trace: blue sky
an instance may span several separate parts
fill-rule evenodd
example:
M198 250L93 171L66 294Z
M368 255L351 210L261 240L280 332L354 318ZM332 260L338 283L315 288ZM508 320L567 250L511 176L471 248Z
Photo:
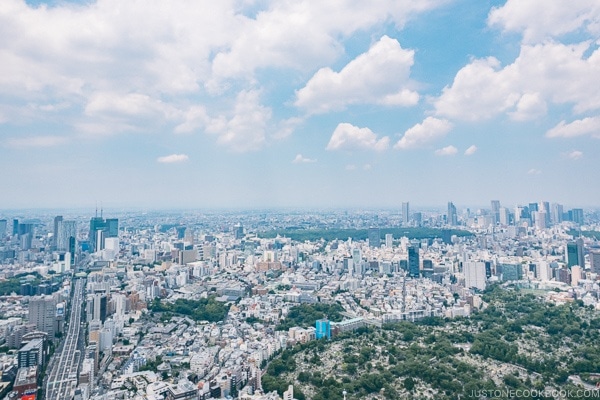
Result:
M107 207L147 208L364 207L399 207L404 200L422 206L443 206L448 200L460 205L488 205L490 199L498 199L506 206L544 200L572 206L597 206L600 198L600 140L600 5L597 1L525 0L494 1L434 0L413 1L379 0L373 2L232 0L224 1L42 1L2 0L0 10L0 167L3 171L0 208L94 207L101 202Z

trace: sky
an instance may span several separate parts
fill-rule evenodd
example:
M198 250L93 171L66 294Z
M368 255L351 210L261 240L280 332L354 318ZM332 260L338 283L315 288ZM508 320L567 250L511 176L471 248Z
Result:
M445 205L449 200L459 205L489 205L494 198L507 207L539 201L557 202L572 207L600 206L600 3L596 0L419 0L328 1L314 0L122 0L48 1L1 0L0 15L0 209L89 207L128 208L400 207L407 200L411 207Z

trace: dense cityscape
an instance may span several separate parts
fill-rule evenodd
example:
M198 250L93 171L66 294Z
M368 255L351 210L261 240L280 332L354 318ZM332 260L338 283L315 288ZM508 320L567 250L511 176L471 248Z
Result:
M516 303L579 307L588 327L599 321L597 313L600 308L600 212L542 201L508 208L493 200L488 208L457 208L451 201L444 210L420 209L406 202L395 210L357 210L147 211L65 211L58 213L34 211L0 211L0 367L2 371L1 395L9 399L183 399L238 398L243 399L366 398L425 398L490 397L482 390L507 399L514 382L537 382L537 390L559 395L539 398L587 398L563 395L574 387L594 394L598 371L594 362L584 367L574 352L564 365L558 363L548 375L529 358L511 360L482 346L478 337L489 332L471 328L493 310L501 292L527 296ZM337 381L339 373L359 378L372 368L369 357L386 359L389 364L376 364L381 374L393 372L392 360L410 356L410 344L436 349L428 340L453 332L448 348L456 350L465 368L483 371L486 364L495 366L484 387L475 385L469 394L462 376L450 380L461 387L447 387L406 371L399 378L369 379L361 388L347 378ZM351 360L343 350L364 336L377 341L401 333L408 346L402 350L389 345L356 353L363 361ZM516 346L513 354L536 354L525 339L513 342L501 335L496 346ZM521 322L517 333L546 326ZM336 388L329 394L320 393L331 384ZM563 378L552 375L559 369Z

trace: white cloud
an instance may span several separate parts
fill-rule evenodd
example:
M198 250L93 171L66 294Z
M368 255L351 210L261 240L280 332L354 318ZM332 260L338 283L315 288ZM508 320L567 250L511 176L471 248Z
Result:
M564 154L565 157L570 159L573 160L578 160L582 158L583 156L583 151L573 150L572 151L565 153Z
M407 130L402 138L398 141L394 147L396 149L406 149L419 147L445 136L452 128L452 125L449 121L432 117L428 117L421 123L415 125Z
M449 156L457 154L458 150L455 146L450 145L443 148L439 149L435 151L435 155L442 156Z
M472 145L466 149L464 153L464 155L469 156L473 155L478 149L477 146L473 145Z
M488 24L492 26L498 26L505 31L522 33L524 42L531 43L577 31L583 28L593 35L600 33L600 3L594 0L560 1L534 0L508 0L503 6L492 8L488 18Z
M546 114L547 103L562 104L572 104L574 112L579 113L600 109L600 81L594 77L600 76L600 50L596 49L590 54L585 54L591 47L590 42L568 45L552 42L546 42L538 45L523 45L517 59L511 64L501 68L500 62L493 57L474 60L464 67L457 73L451 86L445 87L440 97L434 100L436 115L466 120L483 120L506 112L514 120L523 120L536 118Z
M189 158L187 155L183 154L173 154L166 156L158 157L157 160L160 163L179 163L187 161Z
M402 49L398 41L384 35L380 40L372 45L370 49L347 64L340 72L336 72L329 68L322 68L309 80L305 87L297 91L295 105L315 113L320 113L344 109L347 105L372 103L388 105L405 106L415 105L419 99L419 95L408 87L409 83L410 68L413 64L414 51Z
M579 120L576 120L570 123L566 123L564 120L554 127L546 132L546 137L551 138L558 138L556 137L569 138L588 135L596 138L600 138L600 115L595 117L590 117Z
M233 113L233 117L229 118L222 116L212 119L207 128L207 132L218 135L217 142L227 147L236 152L243 152L257 150L265 143L267 125L271 118L271 109L260 104L260 95L259 91L253 90L249 91L242 91L237 95Z
M318 160L315 159L312 159L302 156L302 154L297 154L292 163L314 163Z
M379 139L378 140L377 135L368 128L360 128L347 123L340 123L335 129L329 142L326 148L328 150L370 150L381 151L386 150L389 146L389 137L385 136Z
M306 71L333 62L338 55L343 54L343 47L339 38L348 37L354 32L367 29L374 25L392 21L400 28L412 15L429 10L447 2L447 0L405 1L389 0L380 0L369 2L357 2L350 0L342 0L334 2L318 2L310 0L298 1L272 1L253 19L245 18L238 21L237 25L231 25L236 39L215 55L212 72L216 80L249 75L258 68L279 67L291 68Z
M11 138L6 141L6 146L14 148L21 148L44 147L51 147L58 146L64 144L68 142L68 138L63 136L47 135L42 135L38 136L33 136L17 138Z
M537 175L541 174L541 170L533 168L529 170L528 170L527 174L532 175Z
M184 121L175 127L175 133L189 133L204 127L211 121L204 106L191 106L184 114Z
M356 165L352 164L347 164L349 165L346 165L345 169L349 171L353 171L356 170Z

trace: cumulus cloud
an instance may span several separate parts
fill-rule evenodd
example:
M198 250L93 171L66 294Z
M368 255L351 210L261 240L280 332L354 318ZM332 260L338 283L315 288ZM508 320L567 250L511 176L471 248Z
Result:
M565 153L564 154L565 157L572 160L578 160L582 158L583 156L583 151L573 150L572 151Z
M574 112L579 113L600 109L600 81L594 77L600 76L600 50L596 49L589 54L591 43L565 44L553 42L546 42L538 45L523 45L517 58L513 63L502 67L497 58L476 59L460 69L451 85L444 88L441 95L434 102L436 115L465 120L484 120L506 112L514 120L524 120L536 118L546 114L547 103L562 104L572 104Z
M551 138L571 138L581 136L590 135L596 138L600 138L600 117L596 116L597 117L590 117L568 123L564 120L554 127L546 132L546 137Z
M293 159L292 163L314 163L318 160L315 159L312 159L302 156L302 154L297 154L295 158Z
M58 146L64 144L68 142L67 138L63 136L47 135L41 135L37 136L33 136L14 138L9 138L6 142L6 146L13 148L22 148L45 147L51 147Z
M172 155L162 156L157 158L157 162L170 164L171 163L179 163L187 161L189 158L187 155L183 154L170 154Z
M404 1L386 0L364 3L347 0L332 2L317 2L309 0L298 1L273 1L253 18L241 19L233 29L236 39L215 56L212 71L216 80L247 75L259 68L272 67L282 67L298 69L306 71L331 62L339 55L343 53L343 45L339 42L339 37L348 37L354 32L366 29L374 25L392 21L400 28L412 15L437 7L448 0Z
M380 40L372 45L370 49L347 64L340 72L336 72L329 68L322 68L309 80L305 87L297 91L295 105L315 113L321 113L333 110L340 110L351 104L359 104L372 103L388 105L407 106L416 104L419 99L419 94L409 89L409 81L410 69L414 61L414 51L402 49L398 41L387 36L383 36Z
M377 135L368 128L360 128L348 123L340 123L334 131L326 148L328 150L370 150L381 151L386 150L389 146L389 137L385 136L379 139L378 139Z
M211 120L206 132L218 135L217 142L236 152L243 152L257 150L262 146L266 138L266 131L267 125L271 118L271 109L260 104L260 93L256 90L251 90L247 91L242 91L237 95L233 115L232 117L221 116Z
M594 35L600 34L600 4L595 0L580 0L573 2L537 0L508 0L503 6L493 8L488 17L488 25L496 26L505 31L521 33L525 42L531 43L577 31L582 28Z
M473 145L472 145L466 149L464 153L464 155L469 156L473 155L478 149L477 146Z
M533 168L529 170L528 170L527 174L530 175L537 175L541 174L541 170Z
M396 149L407 149L420 147L444 136L452 129L452 125L449 121L432 117L428 117L421 123L415 125L407 130L402 138L398 141L394 147Z
M458 150L455 146L450 145L443 148L439 149L435 151L435 155L442 156L449 156L457 154Z

